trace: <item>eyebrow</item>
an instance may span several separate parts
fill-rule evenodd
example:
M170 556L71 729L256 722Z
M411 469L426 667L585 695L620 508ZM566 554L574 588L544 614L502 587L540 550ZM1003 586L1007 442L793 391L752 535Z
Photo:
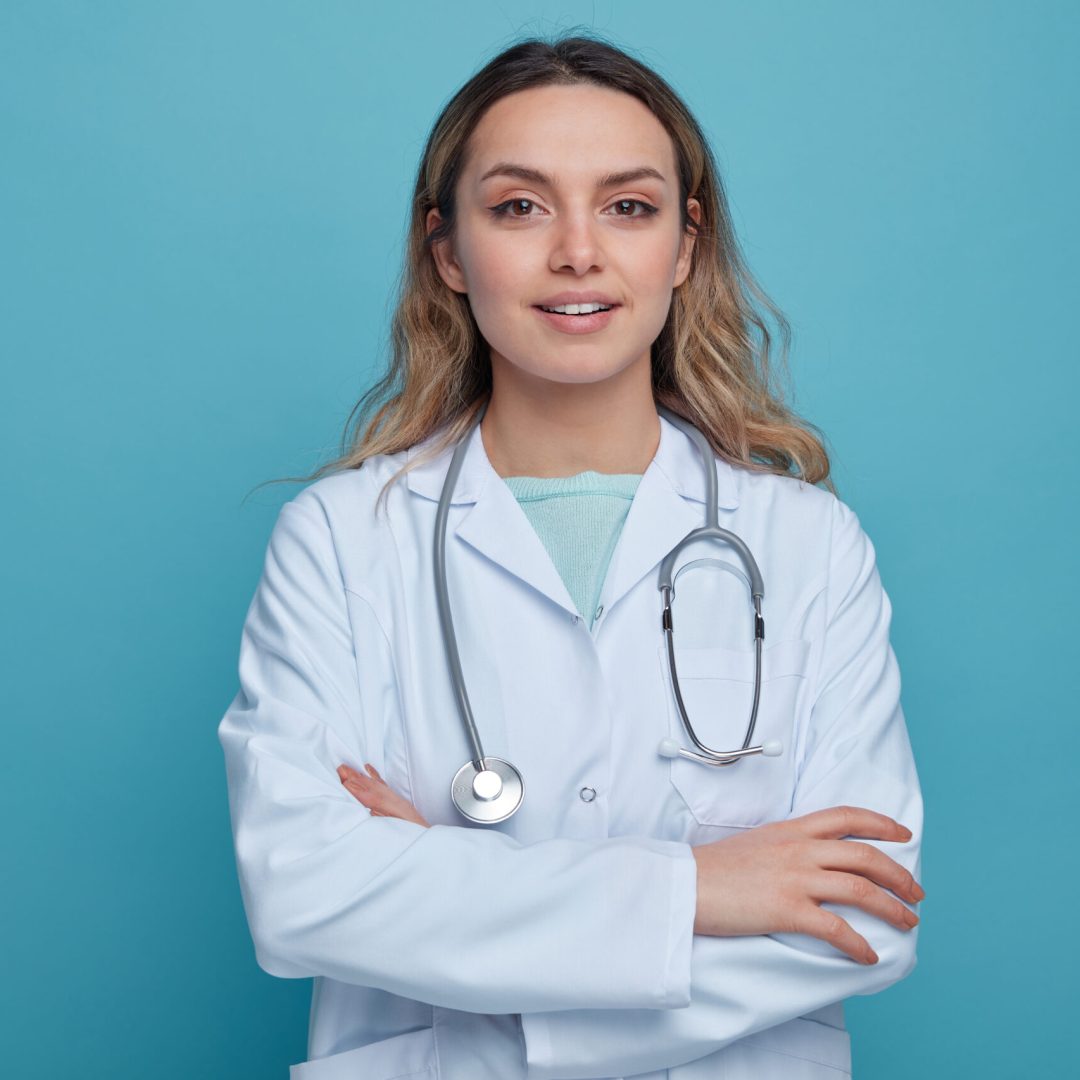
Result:
M531 167L508 162L499 162L483 174L479 179L478 184L496 175L510 176L530 182L551 187L555 186L554 181L542 171ZM640 166L633 168L607 174L599 178L596 185L598 190L609 187L626 184L636 180L647 179L657 179L666 184L666 178L652 166Z

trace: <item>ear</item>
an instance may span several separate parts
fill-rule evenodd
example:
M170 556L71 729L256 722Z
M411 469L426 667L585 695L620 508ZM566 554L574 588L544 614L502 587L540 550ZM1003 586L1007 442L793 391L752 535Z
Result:
M676 265L673 287L677 287L684 283L688 276L691 263L693 247L697 237L685 230L680 240L680 250ZM698 226L701 222L701 208L698 199L691 197L687 201L687 211L690 217Z
M468 293L462 268L454 256L449 238L445 238L430 245L437 271L445 284L454 291L461 293ZM441 216L436 208L432 208L428 213L425 223L427 234L442 222Z

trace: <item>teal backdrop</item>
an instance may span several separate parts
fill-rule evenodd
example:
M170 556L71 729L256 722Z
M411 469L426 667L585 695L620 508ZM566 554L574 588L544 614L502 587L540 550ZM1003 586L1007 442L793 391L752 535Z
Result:
M379 372L416 162L433 119L452 92L486 59L521 36L594 28L656 67L685 97L713 141L749 265L792 323L794 406L828 435L839 490L871 536L894 611L893 642L903 673L903 702L926 798L923 924L916 972L883 994L849 1001L856 1078L1074 1076L1077 722L1075 417L1077 392L1078 4L965 0L624 3L375 5L357 2L0 2L0 10L0 323L3 436L4 825L2 1071L11 1078L278 1078L304 1056L311 982L273 979L256 966L236 878L217 725L236 689L239 634L278 507L301 486L261 481L306 473L335 453L350 408Z

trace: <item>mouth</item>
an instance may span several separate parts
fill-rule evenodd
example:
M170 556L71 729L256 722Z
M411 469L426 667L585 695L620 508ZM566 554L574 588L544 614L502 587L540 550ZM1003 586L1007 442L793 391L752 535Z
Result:
M533 309L549 326L562 333L577 334L594 332L607 326L622 305L616 304L605 309L585 314L568 314L549 311L538 305L534 305Z

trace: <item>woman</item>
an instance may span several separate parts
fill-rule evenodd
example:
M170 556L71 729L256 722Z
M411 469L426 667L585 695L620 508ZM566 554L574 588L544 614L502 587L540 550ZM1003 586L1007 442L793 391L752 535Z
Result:
M384 399L351 451L281 509L242 635L239 692L221 722L240 884L260 967L278 977L315 978L308 1055L292 1076L320 1080L344 1077L833 1077L851 1072L842 999L887 988L914 968L922 807L888 634L891 614L868 536L829 485L825 449L770 390L769 334L750 297L777 313L743 267L711 153L688 109L656 73L598 37L522 41L495 58L455 95L435 124L419 167L391 371L362 402ZM705 446L721 526L746 543L766 587L757 619L746 564L723 541L697 539L679 552L673 639L661 615L657 573L665 556L706 519ZM494 802L465 791L480 774L442 632L435 566L436 532L445 539L446 600L487 769L512 761ZM707 748L766 747L721 768L657 749L664 737L687 744L680 704ZM763 644L753 735L756 649Z

